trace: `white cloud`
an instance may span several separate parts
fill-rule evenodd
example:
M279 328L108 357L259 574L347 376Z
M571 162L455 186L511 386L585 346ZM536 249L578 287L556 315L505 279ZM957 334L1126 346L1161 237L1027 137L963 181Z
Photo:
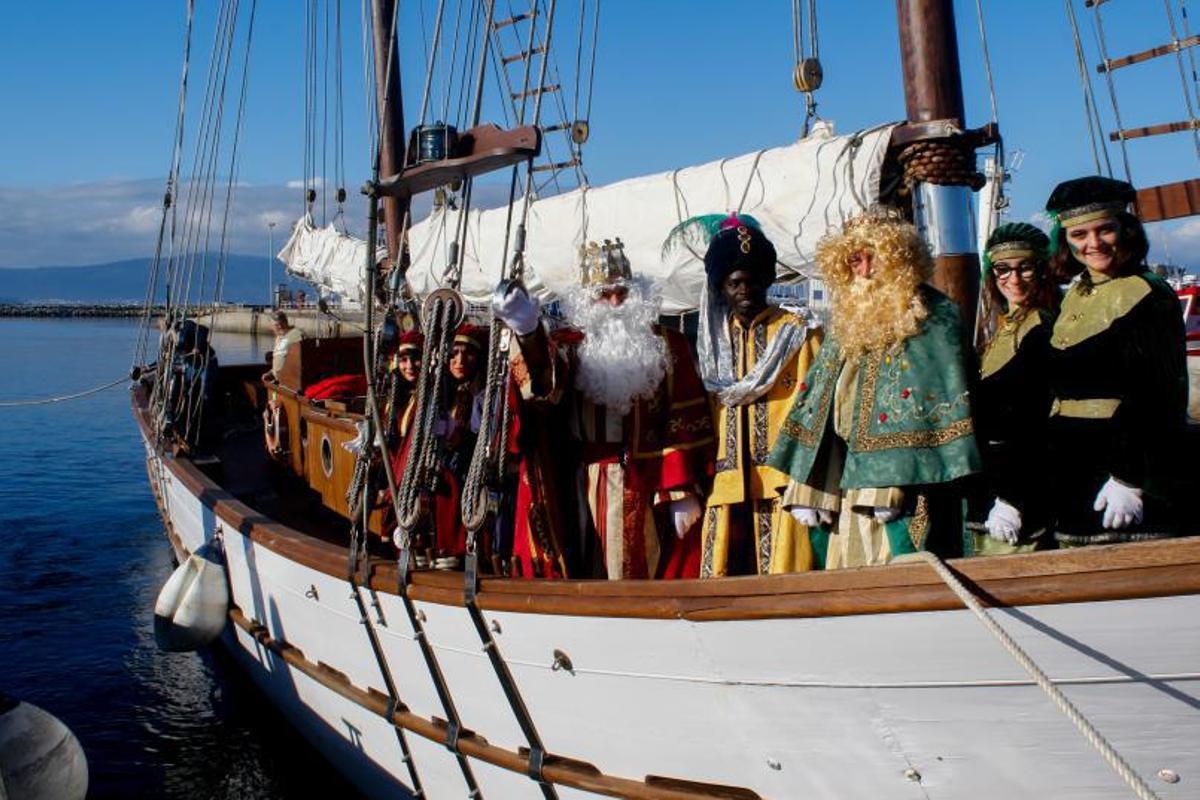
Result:
M79 266L154 255L161 216L165 180L108 181L33 189L0 185L0 267ZM304 210L303 181L269 185L235 185L225 234L229 253L260 254L267 250L269 224L275 222L274 241L279 247ZM355 190L347 196L345 222L351 234L365 235L366 199ZM218 179L211 210L209 236L211 250L219 247L226 184ZM507 201L507 186L477 185L475 207L492 207ZM322 197L318 186L318 198L312 209L318 225L328 223L337 209L331 187L329 197ZM176 192L176 229L181 235L188 227L186 209L190 184L184 183ZM429 212L429 195L423 195L414 202L414 217L419 220ZM197 209L190 214L194 226L201 216Z
M295 179L287 181L285 185L286 189L300 190L304 189L308 186L312 186L313 188L320 189L325 183L323 178L318 176L310 179L307 182L303 179Z

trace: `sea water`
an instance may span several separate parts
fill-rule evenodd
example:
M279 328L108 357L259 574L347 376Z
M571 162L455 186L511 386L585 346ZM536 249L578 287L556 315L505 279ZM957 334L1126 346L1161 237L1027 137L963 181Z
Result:
M0 408L0 690L50 711L74 730L88 758L91 798L272 798L357 797L355 793L285 722L222 649L196 653L162 653L156 647L152 629L153 605L159 588L172 570L171 553L147 483L143 446L131 414L127 383L75 401ZM0 403L68 395L127 376L138 337L137 320L46 320L0 319ZM272 340L219 334L213 341L221 363L263 362Z

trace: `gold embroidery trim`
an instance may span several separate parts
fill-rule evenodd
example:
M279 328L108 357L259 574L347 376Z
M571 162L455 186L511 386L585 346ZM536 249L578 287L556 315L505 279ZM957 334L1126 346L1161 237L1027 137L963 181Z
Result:
M1122 401L1114 398L1090 398L1088 399L1055 399L1052 405L1050 416L1085 419L1109 419L1115 414Z
M986 378L999 371L1016 356L1022 342L1029 332L1042 323L1040 316L1036 311L1031 310L1015 323L1007 322L1003 324L987 347L981 360L980 378Z
M856 445L852 450L864 452L896 448L937 447L971 434L973 430L973 419L968 416L946 427L934 430L904 431L874 436L869 429L878 375L885 353L881 352L875 357L867 358L858 398L859 406L857 423L854 436Z
M1118 201L1104 202L1092 203L1062 212L1058 216L1059 223L1064 229L1099 219L1114 217L1118 213L1126 209L1126 204Z
M929 514L928 501L925 494L919 494L916 506L908 527L910 539L914 547L918 550L922 550L929 528Z
M822 377L826 378L824 387L819 398L813 406L804 401L785 418L782 428L785 433L794 438L801 445L810 448L816 448L820 442L819 432L823 430L826 424L832 391L837 378L832 369L826 368ZM814 376L819 375L822 367L841 364L841 358L831 357L822 362L819 354L818 359L808 374L809 384L812 385ZM793 419L793 413L804 411L806 407L812 410L814 420L820 423L815 427L809 428L804 422Z
M1059 350L1067 349L1109 329L1113 323L1131 311L1140 301L1151 293L1150 285L1140 276L1131 275L1096 284L1086 294L1078 283L1067 292L1052 334L1052 345Z

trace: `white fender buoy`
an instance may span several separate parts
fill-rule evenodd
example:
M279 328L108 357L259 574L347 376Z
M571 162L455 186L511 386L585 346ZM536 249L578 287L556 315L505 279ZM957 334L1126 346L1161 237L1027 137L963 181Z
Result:
M229 589L225 573L223 553L211 542L202 546L174 571L162 588L155 604L155 639L162 649L175 652L194 650L211 643L222 633L226 622L229 604Z
M88 786L88 768L83 749L74 734L57 718L38 707L0 693L0 800L84 800Z

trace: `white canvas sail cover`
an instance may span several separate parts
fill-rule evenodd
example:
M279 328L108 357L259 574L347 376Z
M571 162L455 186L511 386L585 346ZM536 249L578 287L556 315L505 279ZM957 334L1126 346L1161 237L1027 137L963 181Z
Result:
M635 178L596 188L582 189L535 201L530 208L526 246L526 284L545 300L577 281L578 247L586 241L621 237L634 271L658 282L663 292L663 312L676 313L696 309L704 279L703 250L683 247L663 256L663 241L674 226L692 215L740 210L755 217L778 249L780 279L793 281L811 270L816 242L845 218L878 199L880 171L893 126L889 125L848 136L815 135L790 145L669 172ZM487 302L501 275L508 208L470 211L465 238L461 291L472 302ZM442 208L411 228L409 283L420 296L440 286L461 211Z
M365 298L366 285L364 268L366 263L367 243L336 229L333 225L318 228L308 214L296 222L290 237L276 257L286 265L287 272L308 281L348 302L360 302ZM377 260L386 256L386 244L377 249Z

